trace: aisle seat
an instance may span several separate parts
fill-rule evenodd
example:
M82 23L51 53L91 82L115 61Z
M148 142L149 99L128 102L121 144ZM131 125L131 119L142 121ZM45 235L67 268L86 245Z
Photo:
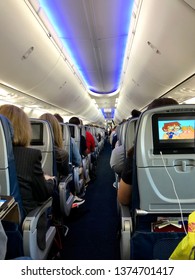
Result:
M119 214L121 218L121 230L120 245L121 259L129 259L130 257L130 237L132 230L132 220L130 211L129 206L125 206L118 203ZM124 159L126 159L128 150L133 147L134 143L135 136L136 130L136 126L137 118L130 118L126 123L121 133L121 137L120 141L123 146L124 144ZM118 182L119 180L117 176Z
M194 186L195 170L195 143L194 139L195 131L195 105L173 105L171 106L161 107L145 111L139 118L135 146L133 188L132 210L133 216L133 230L131 236L130 249L130 258L135 259L152 259L156 258L161 259L168 259L172 252L173 248L167 245L171 242L176 244L185 236L187 216L194 210L195 200L195 190ZM166 226L162 231L152 225L162 217L178 221L182 226L181 231L176 227L170 232ZM166 248L163 254L160 254L161 250Z
M80 155L82 156L83 178L84 180L81 185L81 183L77 184L78 182L78 173L80 179L80 169L77 167L75 170L74 177L76 181L75 184L75 186L77 194L79 194L82 190L84 186L84 181L87 181L89 178L89 161L87 156ZM83 133L85 132L81 132L80 128L77 125L73 124L68 124L70 123L66 124L69 126L71 137L74 138L75 141L80 152L81 152L80 149L81 133ZM83 131L83 129L81 130Z
M42 156L42 166L44 173L57 178L57 168L55 158L54 144L54 140L52 128L49 122L44 120L38 119L32 119L31 117L30 121L32 129L32 134L31 147L37 149L41 150ZM64 177L62 181L57 182L59 192L60 204L61 213L65 216L69 215L71 210L74 197L70 192L69 187L69 185L73 179L71 174L67 175L69 176Z
M37 227L41 217L41 215L43 219L43 213L46 213L48 209L51 205L52 200L51 198L25 217L23 213L19 187L17 177L13 152L12 140L13 136L13 130L11 125L8 119L1 115L0 116L0 134L1 144L0 161L1 165L0 170L1 189L0 194L6 195L13 196L16 202L18 203L20 211L18 215L18 223L12 221L8 221L2 222L8 237L7 256L11 258L18 257L24 255L29 257L33 259L45 259L47 256L53 242L56 230L55 227L51 226L47 227L43 233L42 231L42 239L44 242L44 247L40 248L40 245L38 241L40 236ZM25 229L25 232L20 230L20 228ZM29 217L31 217L31 223L29 223ZM16 253L22 254L18 256L17 257Z

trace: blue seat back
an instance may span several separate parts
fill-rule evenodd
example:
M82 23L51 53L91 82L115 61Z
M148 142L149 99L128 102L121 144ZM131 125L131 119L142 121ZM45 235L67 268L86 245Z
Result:
M64 149L68 152L69 156L69 163L72 163L72 153L71 140L71 136L69 126L65 123L60 123L62 129L63 145Z
M12 138L13 140L13 129L10 122L7 118L2 115L0 115L0 141L1 145L0 154L0 184L1 188L0 193L3 195L10 195L14 197L16 202L18 203L20 211L21 211L21 216L23 216L22 209L22 203L17 177L15 163L13 151Z

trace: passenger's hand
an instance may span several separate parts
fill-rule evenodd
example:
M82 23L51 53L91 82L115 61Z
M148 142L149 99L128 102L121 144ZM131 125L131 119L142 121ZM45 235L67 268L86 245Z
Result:
M53 180L55 179L55 176L51 176L47 174L44 174L45 179L48 180L50 179Z

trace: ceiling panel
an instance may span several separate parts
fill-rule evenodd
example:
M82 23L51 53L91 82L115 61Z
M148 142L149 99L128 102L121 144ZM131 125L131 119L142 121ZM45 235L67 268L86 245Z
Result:
M58 35L71 54L75 65L78 68L81 75L87 84L88 89L96 92L109 93L118 90L120 74L122 70L125 48L127 40L131 13L132 0L97 0L99 1L91 0L40 0L39 2L49 18L55 26Z

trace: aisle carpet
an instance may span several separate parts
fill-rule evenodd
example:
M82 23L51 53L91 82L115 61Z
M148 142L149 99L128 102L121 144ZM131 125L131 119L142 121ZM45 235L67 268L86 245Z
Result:
M115 260L120 259L119 240L118 236L119 222L119 218L117 213L116 190L113 186L113 183L115 179L114 173L110 167L109 160L110 162L111 149L110 144L106 142L103 150L100 154L98 159L96 173L97 177L94 182L90 182L87 188L85 196L85 203L78 208L72 209L71 214L67 219L66 223L69 227L69 231L64 242L64 247L61 255L62 259L93 260Z

